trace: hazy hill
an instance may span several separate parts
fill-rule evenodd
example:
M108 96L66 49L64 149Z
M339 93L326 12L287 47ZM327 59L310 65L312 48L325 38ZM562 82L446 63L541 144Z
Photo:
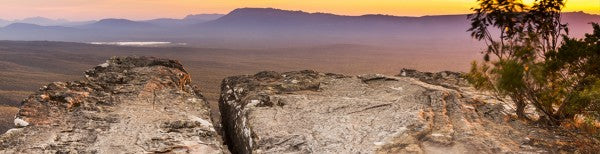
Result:
M563 13L562 20L564 23L568 23L569 28L570 32L570 35L575 36L582 37L585 33L589 33L593 31L593 30L592 26L588 23L593 22L600 23L600 15L586 14L588 13L580 12L571 12L567 13Z
M142 21L143 22L149 23L165 27L181 27L188 26L196 24L198 24L217 19L223 16L222 14L196 14L194 15L189 15L182 19L164 18Z
M40 25L48 26L61 25L69 22L68 20L62 19L52 19L41 17L29 17L31 18L26 18L18 21L18 22L23 23L35 24Z
M0 27L3 27L8 25L12 23L12 22L7 20L1 19L0 20Z
M70 27L58 26L42 26L34 24L22 23L13 23L0 29L0 35L1 33L0 39L23 40L68 40L77 39L80 34L78 29Z
M148 23L140 22L124 19L114 19L110 18L112 19L104 19L97 22L85 25L79 26L79 28L92 29L101 29L105 30L110 29L120 29L124 30L133 29L139 29L156 28L156 25L155 25Z
M375 37L386 36L392 39L409 37L408 39L422 38L426 39L455 38L461 38L469 35L466 31L470 25L466 15L447 15L415 17L406 17L382 15L345 16L323 13L310 13L299 11L291 11L268 8L244 8L237 9L226 15L216 20L204 24L205 27L217 28L249 33L261 32L266 33L289 33L296 34L315 35L315 33L306 33L309 32L318 32L317 35L344 35L366 37L371 36ZM572 25L571 31L578 36L586 32L591 32L591 26L587 23L592 22L600 22L600 16L588 14L581 12L564 13L563 21Z
M53 19L42 17L28 17L30 18L26 18L18 20L6 20L0 19L0 27L2 27L15 23L23 23L39 25L44 26L76 26L88 24L95 22L97 22L93 20L89 21L71 21L64 19Z
M73 28L61 26L42 26L34 24L24 23L14 23L4 27L2 30L12 31L23 30L62 30L73 29Z
M225 15L223 14L190 14L192 15L188 15L181 20L191 20L204 21L208 21L217 19Z

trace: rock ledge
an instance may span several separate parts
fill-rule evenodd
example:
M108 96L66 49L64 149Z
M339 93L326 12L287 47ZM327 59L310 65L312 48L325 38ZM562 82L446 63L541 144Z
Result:
M397 76L388 76L376 74L349 76L311 71L302 71L281 73L275 72L261 72L256 74L230 77L223 80L221 97L219 102L225 138L230 150L235 153L515 153L524 152L545 153L568 152L592 152L600 148L597 141L590 138L536 127L511 118L511 103L498 100L484 93L478 92L466 85L460 74L451 72L428 73L411 70L404 70Z
M190 76L178 61L148 57L116 57L85 72L85 80L70 82L55 82L43 87L33 95L23 101L15 120L16 129L12 129L0 137L0 153L162 153L166 152L181 153L224 153L220 136L216 132L211 121L209 109L206 101L198 90L190 84Z

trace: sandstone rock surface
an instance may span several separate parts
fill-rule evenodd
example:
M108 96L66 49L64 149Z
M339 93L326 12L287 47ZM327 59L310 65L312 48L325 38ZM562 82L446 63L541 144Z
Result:
M220 138L213 126L207 102L196 88L190 85L190 78L188 73L178 61L148 57L116 57L86 72L84 80L72 82L56 82L45 86L24 101L15 119L15 123L19 128L11 129L0 137L0 153L226 153Z
M261 72L255 75L247 75L230 77L223 80L221 98L219 102L225 138L230 150L235 153L515 153L526 152L540 153L579 152L588 153L598 149L598 142L592 138L542 128L511 118L511 103L502 101L464 85L459 73L425 73L412 70L405 70L398 76L373 75L351 76L305 71L281 73L275 72Z
M285 72L261 72L254 75L233 76L223 79L219 104L222 120L223 136L214 128L221 128L213 124L207 103L200 92L192 85L189 74L178 61L146 57L116 57L86 72L85 79L73 82L56 82L43 87L24 101L14 120L15 128L0 136L0 153L230 153L293 153L562 153L596 153L600 148L600 142L589 136L551 128L545 128L513 118L514 109L511 102L485 93L479 92L468 86L460 73L450 72L429 73L403 69L397 77L375 74L352 76L311 71ZM225 148L223 138L229 147ZM536 112L530 108L529 113Z

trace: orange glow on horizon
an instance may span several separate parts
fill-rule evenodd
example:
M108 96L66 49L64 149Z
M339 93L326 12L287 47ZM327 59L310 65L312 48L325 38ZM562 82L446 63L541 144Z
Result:
M416 16L431 15L454 14L465 14L471 12L470 8L477 6L476 0L379 0L375 1L371 0L225 0L179 0L175 1L171 0L90 0L86 1L76 0L54 0L50 1L28 0L4 0L0 6L0 19L20 19L28 17L40 16L52 18L60 18L74 20L84 20L108 18L147 19L166 17L173 18L181 18L188 14L217 13L225 14L234 9L246 7L256 7L263 8L268 7L289 10L300 10L308 12L322 12L346 15L383 14L402 16ZM564 12L583 11L587 13L600 14L600 0L567 0L567 5ZM530 3L534 0L524 0L525 3Z

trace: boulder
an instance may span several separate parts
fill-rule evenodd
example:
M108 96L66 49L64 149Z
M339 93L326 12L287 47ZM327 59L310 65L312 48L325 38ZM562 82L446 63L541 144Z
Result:
M43 87L38 91L23 101L19 111L16 116L15 123L17 127L0 136L0 153L228 153L220 137L214 128L210 115L208 104L197 88L191 85L190 76L179 62L172 60L149 57L116 57L85 72L85 80L69 82L55 82Z
M566 135L531 126L525 122L513 119L510 111L511 103L499 100L485 93L478 92L467 86L449 84L464 81L457 73L421 76L407 73L403 76L388 76L376 74L352 76L311 71L281 72L261 72L257 74L228 77L222 81L222 91L219 105L221 112L225 141L233 153L423 153L507 153L530 152L558 152L562 151L575 152L589 152L598 147L597 142L588 137ZM573 144L564 144L570 139L586 141L586 147ZM443 84L429 84L438 83L442 78ZM428 83L422 81L433 81Z

